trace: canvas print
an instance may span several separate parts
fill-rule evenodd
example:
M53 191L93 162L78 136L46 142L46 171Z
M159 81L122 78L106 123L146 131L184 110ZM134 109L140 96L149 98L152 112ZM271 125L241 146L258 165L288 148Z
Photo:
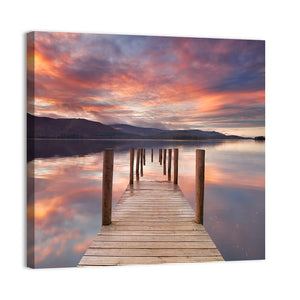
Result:
M27 266L34 268L93 267L123 265L179 263L220 263L239 260L260 260L265 258L265 42L260 40L124 35L51 32L29 32L27 36Z

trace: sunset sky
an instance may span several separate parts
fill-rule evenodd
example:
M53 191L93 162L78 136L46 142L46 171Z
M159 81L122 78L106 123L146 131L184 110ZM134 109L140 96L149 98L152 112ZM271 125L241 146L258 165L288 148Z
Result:
M83 118L108 124L121 123L145 127L154 127L164 129L191 129L214 130L227 134L235 134L243 136L265 135L265 41L195 38L184 38L90 34L35 32L34 53L29 50L27 54L29 61L34 58L34 80L35 94L28 97L29 105L27 110L38 116L45 116L57 118ZM33 72L29 64L29 72Z

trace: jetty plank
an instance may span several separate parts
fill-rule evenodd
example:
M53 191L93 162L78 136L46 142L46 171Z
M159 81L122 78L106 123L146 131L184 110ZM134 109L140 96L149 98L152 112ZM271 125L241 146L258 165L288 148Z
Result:
M196 235L124 235L105 235L97 236L94 241L95 242L101 241L105 242L112 241L125 241L129 242L133 241L138 242L143 242L141 241L149 242L147 241L153 242L157 241L158 242L174 242L179 241L184 242L197 241L195 242L207 241L211 241L211 239L208 234L203 233L205 234L194 236Z
M212 256L206 257L204 256L196 257L189 256L173 257L120 257L116 256L114 257L84 256L78 266L82 267L85 266L109 266L122 265L145 264L153 264L176 263L189 263L206 262L219 261L223 261L222 256Z
M150 217L144 218L146 217L135 218L131 218L131 221L128 221L128 217L121 217L117 218L116 216L115 220L119 223L117 224L122 224L122 222L124 226L126 222L126 225L136 225L138 221L141 224L145 225L147 222L147 226L149 222L153 222L165 224L166 220L171 226L172 224L171 223L181 222L185 222L190 220L193 218L189 217L186 218L182 217L160 217L156 217L152 218ZM114 222L115 224L117 223L115 222Z
M171 230L159 231L144 230L126 231L100 231L102 232L97 235L125 235L123 236L130 235L201 235L201 233L205 233L206 232L205 230L201 231L182 230L182 231Z
M126 241L100 241L96 240L90 245L89 249L101 249L101 248L120 249L130 248L137 249L152 249L157 248L161 249L176 248L174 249L187 248L195 249L202 248L215 248L215 244L210 241L191 241L187 242L179 241Z
M87 256L91 255L94 256L127 256L125 257L134 256L156 256L154 257L161 256L216 256L220 254L218 250L215 247L214 249L210 248L188 249L190 248L178 249L156 249L152 248L142 249L133 249L125 248L121 249L117 248L103 249L104 248L94 249L89 247L85 254Z

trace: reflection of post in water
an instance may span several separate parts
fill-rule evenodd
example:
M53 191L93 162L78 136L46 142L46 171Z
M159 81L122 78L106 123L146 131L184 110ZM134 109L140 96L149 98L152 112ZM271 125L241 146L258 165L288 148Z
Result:
M145 166L146 164L146 150L147 149L143 148L143 160Z
M136 179L138 182L139 178L139 166L140 152L140 148L137 149L136 164Z
M151 162L153 162L153 147L151 150Z

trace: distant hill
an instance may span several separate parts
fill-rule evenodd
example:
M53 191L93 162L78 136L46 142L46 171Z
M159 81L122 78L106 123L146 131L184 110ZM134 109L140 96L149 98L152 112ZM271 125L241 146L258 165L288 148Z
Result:
M190 140L207 139L226 138L226 135L220 133L214 132L214 133L202 131L200 130L171 130L173 131L169 131L163 132L149 138L168 139L172 139L185 140L192 139Z
M142 136L153 136L164 132L168 132L168 130L163 130L154 128L150 128L138 127L125 124L114 124L109 126L113 127L114 129L121 130L127 133L134 134Z
M170 131L161 133L154 136L150 136L147 138L156 139L164 139L185 140L194 140L213 139L245 139L242 137L231 135L227 135L223 134L213 131L209 132L198 130L176 130L174 131Z
M166 139L189 140L212 139L238 139L242 137L236 136L230 135L230 136L214 131L205 131L193 129L189 130L165 130L154 128L150 128L138 127L125 124L114 124L110 126L116 129L132 134L140 135L144 138L157 139Z
M130 135L103 124L99 122L90 121L85 119L56 119L45 117L38 117L27 113L27 136L30 138L96 138L131 138L135 136Z
M186 139L217 138L222 138L226 137L226 135L219 133L215 131L190 130L165 130L154 128L150 128L138 127L125 124L114 124L109 126L127 133L139 135L146 137L166 139L173 139L180 138Z
M226 137L226 135L215 131L210 131L194 130L186 130L190 133L194 133L193 134L206 136L212 138L210 137L217 138L221 138Z
M59 139L63 138L82 139L153 139L186 140L218 139L242 139L242 137L236 136L230 136L214 131L190 130L164 130L153 128L147 128L139 127L123 124L114 124L109 126L101 123L84 119L56 119L45 117L38 117L27 113L27 138L55 138Z
M254 139L254 140L259 141L265 141L265 136L256 136Z

